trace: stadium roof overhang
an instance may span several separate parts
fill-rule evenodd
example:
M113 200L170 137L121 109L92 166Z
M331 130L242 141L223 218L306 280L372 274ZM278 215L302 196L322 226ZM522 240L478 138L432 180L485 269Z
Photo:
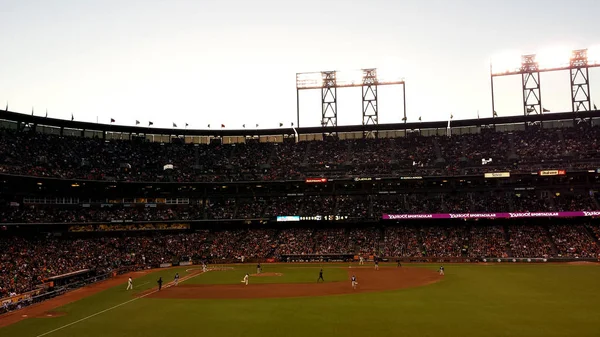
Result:
M290 127L285 127L273 129L182 129L172 128L156 128L103 124L57 119L18 113L4 110L0 110L0 120L62 128L120 133L152 135L205 136L215 136L219 137L230 136L265 136L270 135L293 134L295 130ZM503 117L457 120L451 121L451 127L472 127L484 125L515 124L562 120L571 120L581 118L593 118L600 117L600 111L581 111L575 113L571 112L561 113L538 114L526 116L522 115ZM295 129L299 134L305 134L357 132L374 131L410 130L427 129L442 129L448 127L448 121L433 121L427 122L395 123L371 125L352 125L332 127L304 127Z

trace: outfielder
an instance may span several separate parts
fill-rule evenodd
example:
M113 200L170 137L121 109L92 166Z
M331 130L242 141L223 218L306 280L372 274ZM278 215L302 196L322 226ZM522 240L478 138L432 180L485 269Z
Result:
M255 273L260 274L262 269L261 266L261 265L259 262L257 265L257 272Z
M323 274L323 270L321 269L320 268L319 277L317 281L318 284L320 282L318 281L322 281L324 282Z
M202 270L203 272L207 272L207 267L205 263L203 261Z
M133 288L133 282L131 277L128 278L128 283L127 290L132 290Z
M357 280L354 274L351 279L352 283L352 288L355 289L356 289L356 288L358 284Z
M376 258L374 264L375 262L375 270L379 270L379 263L377 259Z
M444 268L442 265L439 269L439 274L443 276L444 274L445 276L444 272Z
M241 283L245 283L246 287L249 283L249 276L250 275L246 274L241 282Z
M364 259L361 255L359 258L359 265L364 265Z

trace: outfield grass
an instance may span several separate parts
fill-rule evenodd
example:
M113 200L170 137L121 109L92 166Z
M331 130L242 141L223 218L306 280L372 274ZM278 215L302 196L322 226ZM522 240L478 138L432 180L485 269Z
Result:
M46 336L210 336L235 336L254 337L277 336L342 336L347 337L362 336L600 336L600 266L548 265L507 265L446 265L446 277L442 282L422 287L393 291L307 298L232 300L202 300L140 299L50 334ZM132 294L125 291L123 285L56 310L67 312L67 317L29 319L0 330L0 336L37 336L51 330L131 299ZM312 283L319 271L311 268L289 269L283 264L281 267L265 266L264 272L291 273L287 279L282 276L280 280L297 282L305 278ZM188 282L240 282L235 272L214 272L198 276ZM158 273L136 279L136 284L150 283L138 288L154 286ZM163 278L170 281L175 271L160 271ZM325 277L335 272L333 268L326 268ZM435 270L437 265L421 266Z

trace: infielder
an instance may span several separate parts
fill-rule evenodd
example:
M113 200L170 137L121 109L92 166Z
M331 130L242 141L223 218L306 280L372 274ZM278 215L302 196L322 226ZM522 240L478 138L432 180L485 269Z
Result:
M257 265L257 274L260 274L262 269L261 266L261 265L259 262Z
M321 269L320 268L319 277L317 281L318 284L320 282L318 281L322 281L324 282L323 274L323 270Z
M351 279L352 283L352 288L355 289L356 289L356 287L358 284L357 280L354 274Z
M246 274L241 282L241 283L245 283L246 287L249 283L249 276L250 275Z
M364 265L364 259L361 255L359 258L359 265Z
M444 268L442 265L439 270L439 274L443 276L444 274L445 276L444 272Z
M131 277L128 278L128 283L127 290L132 290L133 288L133 282Z
M375 270L379 270L379 263L377 259L376 258L374 264L375 262Z
M178 284L179 279L179 275L180 274L176 273L174 279L174 285L177 286Z

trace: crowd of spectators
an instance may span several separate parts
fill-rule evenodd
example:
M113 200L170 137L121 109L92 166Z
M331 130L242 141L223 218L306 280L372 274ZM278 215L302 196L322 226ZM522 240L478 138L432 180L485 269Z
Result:
M599 146L600 128L581 125L575 128L557 129L543 129L531 128L526 131L502 132L486 131L481 133L446 136L412 136L398 138L271 143L250 141L246 143L228 144L184 144L180 142L166 143L59 136L32 132L19 132L12 130L0 130L0 172L23 175L68 178L125 181L232 181L300 179L316 173L323 176L344 177L387 175L396 176L409 174L432 175L457 175L506 170L530 172L542 168L596 168L600 157ZM493 160L483 166L482 160ZM164 168L170 164L174 168Z
M349 242L350 251L356 254L363 256L374 256L379 254L379 245L381 237L381 231L373 226L368 228L355 228L351 229L348 236Z
M468 248L468 242L464 226L456 227L430 226L425 226L420 229L424 253L427 256L461 257L464 249Z
M351 218L364 219L371 218L371 213L369 210L370 201L366 197L362 196L356 196L342 195L337 197L337 208L336 215L351 217Z
M513 257L523 258L526 257L547 257L553 255L554 251L550 238L544 227L540 226L524 226L510 225L509 227L510 247Z
M348 237L345 228L337 228L335 229L319 229L315 232L313 236L315 243L315 254L330 254L349 253L348 241Z
M161 263L171 263L174 258L197 256L200 252L197 247L208 238L208 231L201 231L193 233L143 236L119 237L83 238L60 238L44 237L32 238L10 237L0 238L0 297L6 296L10 291L18 294L31 290L42 283L50 277L87 269L93 269L98 273L105 273L117 268L128 265L157 266Z
M585 225L549 225L549 231L560 255L565 257L592 258L600 256L600 248L598 240L593 238L587 231Z
M313 236L314 230L310 228L293 228L289 229L284 229L280 231L277 237L277 246L274 253L275 258L284 255L290 255L313 254L315 253L315 244Z
M488 226L471 226L468 252L468 256L472 258L480 258L484 257L487 258L491 257L502 258L508 257L506 234L502 226L492 225Z
M263 259L272 256L273 250L277 247L275 239L276 230L272 229L256 229L243 232L241 239L237 242L233 248L235 249L234 256L239 257L244 256L245 258L256 259Z
M71 206L57 205L53 206L45 205L26 205L19 207L4 207L0 209L0 222L11 223L68 223L91 222L137 221L157 221L190 220L201 219L203 215L203 208L197 205L191 206L181 206L173 205L158 207L124 207L114 204L109 207L93 207Z
M534 212L557 211L588 211L597 209L597 203L588 192L575 193L547 196L543 193L508 192L504 193L464 193L430 194L421 193L382 195L349 195L327 196L312 195L301 197L210 198L205 201L197 200L189 205L163 205L126 207L113 203L110 207L70 205L42 205L24 204L16 207L8 206L0 207L0 222L9 223L72 223L134 221L178 221L212 219L217 220L271 218L282 215L319 216L338 215L353 219L378 219L384 214L464 213L472 212Z
M595 210L595 204L588 194L582 193L580 194L561 194L553 196L554 209L557 211L566 211L575 210L588 211Z
M424 256L424 252L422 246L420 234L417 228L410 226L404 226L400 227L385 227L382 251L382 255L387 256L395 256L418 257Z

